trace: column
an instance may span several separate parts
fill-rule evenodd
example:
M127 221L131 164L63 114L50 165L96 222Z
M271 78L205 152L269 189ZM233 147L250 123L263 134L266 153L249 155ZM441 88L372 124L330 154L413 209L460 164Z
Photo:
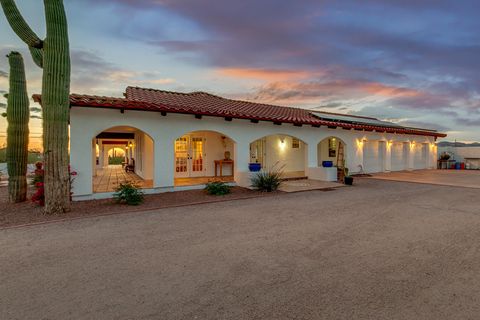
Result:
M173 140L168 140L157 137L154 141L154 157L153 161L154 165L154 188L170 187L174 187L174 144Z
M246 187L250 186L250 174L248 166L250 159L250 143L245 141L240 141L235 144L234 149L235 168L234 177L235 181L239 186Z

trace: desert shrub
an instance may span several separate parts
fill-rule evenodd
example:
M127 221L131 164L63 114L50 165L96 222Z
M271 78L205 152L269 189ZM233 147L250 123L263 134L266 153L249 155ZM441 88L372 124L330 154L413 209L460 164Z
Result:
M118 203L125 203L129 205L137 205L141 204L144 200L144 195L138 187L132 183L128 182L126 183L122 183L118 186L114 195L114 200Z
M214 181L206 184L205 190L208 194L213 195L224 195L230 193L231 189L231 187L224 182L220 181Z
M270 192L274 191L278 189L282 182L281 178L283 171L283 167L279 167L275 165L269 168L260 170L260 171L252 174L251 181L251 186L259 191Z

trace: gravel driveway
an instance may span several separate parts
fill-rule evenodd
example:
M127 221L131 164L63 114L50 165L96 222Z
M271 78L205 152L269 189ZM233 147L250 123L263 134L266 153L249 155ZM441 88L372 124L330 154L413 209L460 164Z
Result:
M436 319L477 319L480 312L480 202L477 189L459 188L357 178L358 184L352 188L343 188L328 192L314 191L188 207L164 209L153 212L125 214L13 229L0 230L0 319Z

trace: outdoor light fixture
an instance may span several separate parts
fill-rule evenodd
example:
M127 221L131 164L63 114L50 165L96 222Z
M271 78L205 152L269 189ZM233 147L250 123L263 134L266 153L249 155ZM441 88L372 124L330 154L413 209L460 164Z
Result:
M279 145L280 150L284 150L286 146L285 141L285 137L281 136L280 138Z

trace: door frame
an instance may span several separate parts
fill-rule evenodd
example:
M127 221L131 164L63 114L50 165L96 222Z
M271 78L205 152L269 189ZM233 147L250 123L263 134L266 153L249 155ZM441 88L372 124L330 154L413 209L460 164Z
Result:
M202 177L206 176L206 139L204 134L186 134L174 140L174 178L181 178ZM203 143L202 148L202 171L193 171L193 147L192 140L195 138L201 138ZM186 171L177 172L177 148L176 144L179 139L186 139L186 151L187 155L186 164Z

